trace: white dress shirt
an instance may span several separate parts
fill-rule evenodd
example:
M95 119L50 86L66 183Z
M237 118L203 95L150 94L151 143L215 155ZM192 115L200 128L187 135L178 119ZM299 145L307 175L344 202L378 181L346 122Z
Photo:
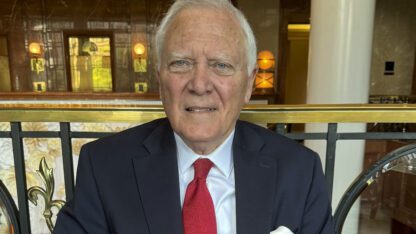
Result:
M234 134L234 129L227 139L214 151L207 155L199 155L192 151L184 142L178 134L174 133L177 147L180 192L181 206L183 206L187 185L194 179L194 170L193 166L194 161L200 158L208 158L212 161L214 165L211 169L207 177L207 186L213 200L216 218L217 230L217 234L236 234L236 228L235 187L234 170L232 152L232 145Z

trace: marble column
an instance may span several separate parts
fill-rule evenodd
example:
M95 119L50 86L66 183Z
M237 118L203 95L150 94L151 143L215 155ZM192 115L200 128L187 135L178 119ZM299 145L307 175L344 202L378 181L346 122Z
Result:
M310 37L307 94L307 104L354 103L364 103L368 102L374 15L375 9L375 0L312 0L311 7L311 30ZM338 141L335 162L335 172L332 203L334 211L342 195L352 181L362 170L364 147L364 141ZM342 233L357 233L359 206L353 206ZM325 141L306 141L305 144L320 154L325 168ZM365 131L365 124L340 124L337 131L356 132ZM326 131L327 126L320 124L310 124L305 127L307 132L319 132Z

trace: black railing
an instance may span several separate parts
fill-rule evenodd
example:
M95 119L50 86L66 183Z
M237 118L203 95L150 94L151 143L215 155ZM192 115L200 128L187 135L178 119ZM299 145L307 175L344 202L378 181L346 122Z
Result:
M19 228L22 234L31 234L28 200L23 145L23 138L60 138L62 154L66 199L72 199L74 192L74 172L72 156L72 139L81 138L98 138L113 134L109 132L78 132L71 131L70 122L124 122L135 122L134 120L142 122L164 116L162 107L102 107L94 108L67 105L63 107L26 107L7 106L0 110L0 115L4 114L0 121L10 120L10 131L0 131L0 138L8 138L12 140L19 213L18 211ZM333 188L336 143L340 140L372 140L376 139L393 140L416 140L416 132L364 132L360 133L354 132L337 132L338 123L352 122L354 123L387 122L391 123L395 121L410 123L416 122L416 106L395 106L381 105L376 108L368 106L345 106L252 106L243 110L241 118L250 121L272 124L276 132L296 140L326 140L326 151L325 174L331 195ZM287 126L291 123L316 123L315 122L328 123L327 132L301 133L287 132ZM22 122L43 121L48 122L59 122L60 131L22 131ZM23 114L30 115L42 115L40 116L22 116ZM93 116L100 116L98 119Z
M4 208L4 213L2 214L6 217L2 218L0 215L1 220L5 220L7 222L5 223L8 232L16 234L20 234L20 227L18 215L19 214L16 206L11 195L4 184L3 184L1 180L0 181L0 208Z
M19 211L17 216L19 216L21 233L31 233L29 212L28 208L29 206L29 202L27 193L28 189L26 183L26 179L23 143L23 138L60 138L62 151L63 169L64 173L65 189L66 200L71 200L74 195L74 172L72 156L72 143L71 139L82 138L99 138L113 134L110 132L72 132L70 129L70 123L66 122L60 122L60 131L22 131L22 122L10 122L11 131L0 131L0 138L11 138L12 140L16 180L18 204Z

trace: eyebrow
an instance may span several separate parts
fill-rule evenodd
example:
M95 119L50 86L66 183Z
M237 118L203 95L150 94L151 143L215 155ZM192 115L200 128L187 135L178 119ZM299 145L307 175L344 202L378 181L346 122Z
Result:
M177 58L188 58L188 56L186 56L182 53L178 52L170 52L172 53L168 54L168 59Z
M194 61L196 60L192 58L191 57L184 54L184 53L174 51L169 53L166 59L168 61L170 61L174 59L186 59ZM220 54L209 57L207 60L210 61L222 61L230 63L235 63L231 57L225 54Z
M231 62L232 58L231 60L231 57L224 54L219 54L221 55L217 55L212 58L207 59L210 61L215 60L219 60L224 61Z

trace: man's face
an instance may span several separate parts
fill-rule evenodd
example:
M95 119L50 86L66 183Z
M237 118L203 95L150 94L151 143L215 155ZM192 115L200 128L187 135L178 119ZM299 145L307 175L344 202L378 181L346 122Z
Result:
M245 43L242 32L235 20L225 12L208 8L190 8L182 11L175 17L167 32L161 60L161 64L158 76L161 97L168 117L174 131L181 136L189 147L199 154L207 154L211 152L223 142L233 129L242 106L249 101L255 72L248 77L247 70L247 60L245 52Z

